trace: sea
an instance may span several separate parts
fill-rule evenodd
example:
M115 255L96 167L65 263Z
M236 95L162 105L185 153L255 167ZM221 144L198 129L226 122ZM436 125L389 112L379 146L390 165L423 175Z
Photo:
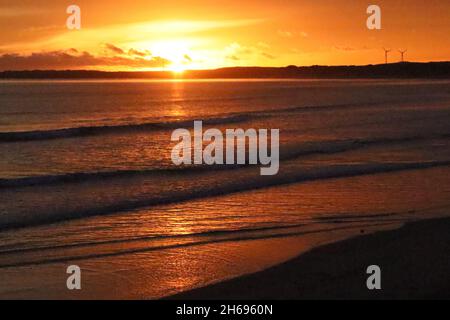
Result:
M158 298L265 269L321 245L366 233L398 227L406 222L450 215L450 80L280 80L276 79L204 80L0 80L0 298ZM194 120L202 120L204 129L280 129L280 161L278 175L260 176L260 165L173 165L171 152L176 143L171 140L172 131L181 127L193 131ZM79 264L83 274L82 290L75 292L66 289L66 267Z

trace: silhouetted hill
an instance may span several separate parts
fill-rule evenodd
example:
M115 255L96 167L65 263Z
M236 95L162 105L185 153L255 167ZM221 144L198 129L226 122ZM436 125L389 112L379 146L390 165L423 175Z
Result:
M192 70L186 71L180 76L168 71L134 72L112 72L77 70L63 70L59 71L53 70L13 71L8 71L0 72L0 79L170 79L176 77L181 77L186 79L251 78L289 78L293 79L310 78L337 78L341 79L350 78L450 78L450 62L408 63L409 62L401 63L360 66L319 66L299 67L295 66L281 67L237 67L223 68L211 70Z

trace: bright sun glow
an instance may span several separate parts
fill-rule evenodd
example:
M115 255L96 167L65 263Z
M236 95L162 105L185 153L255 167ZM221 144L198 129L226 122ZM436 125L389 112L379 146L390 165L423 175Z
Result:
M178 74L183 73L186 69L187 68L183 65L178 63L173 63L175 64L172 64L167 68L171 71Z
M148 42L143 42L132 44L139 48L144 48L149 50L155 56L160 56L172 62L165 68L175 73L181 73L187 69L192 68L193 61L192 56L192 51L191 47L192 43L187 39L171 39L167 40Z

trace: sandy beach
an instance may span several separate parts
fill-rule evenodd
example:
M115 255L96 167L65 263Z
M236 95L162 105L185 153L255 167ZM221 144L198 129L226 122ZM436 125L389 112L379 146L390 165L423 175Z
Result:
M170 297L172 299L343 299L450 299L450 233L450 219L446 218L408 223L400 229L359 236L348 240L319 247L289 261L266 270ZM382 289L369 291L366 287L366 267L373 264L379 265L382 273L381 282Z

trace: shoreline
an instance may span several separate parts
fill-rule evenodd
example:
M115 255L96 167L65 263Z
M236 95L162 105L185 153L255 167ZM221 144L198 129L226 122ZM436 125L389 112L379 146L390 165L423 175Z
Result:
M422 220L408 223L398 229L358 236L342 241L321 246L298 256L288 261L265 270L167 297L165 299L185 300L252 299L368 299L450 299L450 218L438 218L436 219ZM367 290L366 281L369 276L366 272L367 267L374 264L381 267L381 290Z
M0 70L0 79L267 79L387 79L449 79L450 61L430 61L428 62L397 62L386 64L348 65L321 65L301 66L291 65L283 67L225 67L214 69L185 70L180 74L169 70L149 71L112 71L90 70L50 70L46 69L36 70Z

